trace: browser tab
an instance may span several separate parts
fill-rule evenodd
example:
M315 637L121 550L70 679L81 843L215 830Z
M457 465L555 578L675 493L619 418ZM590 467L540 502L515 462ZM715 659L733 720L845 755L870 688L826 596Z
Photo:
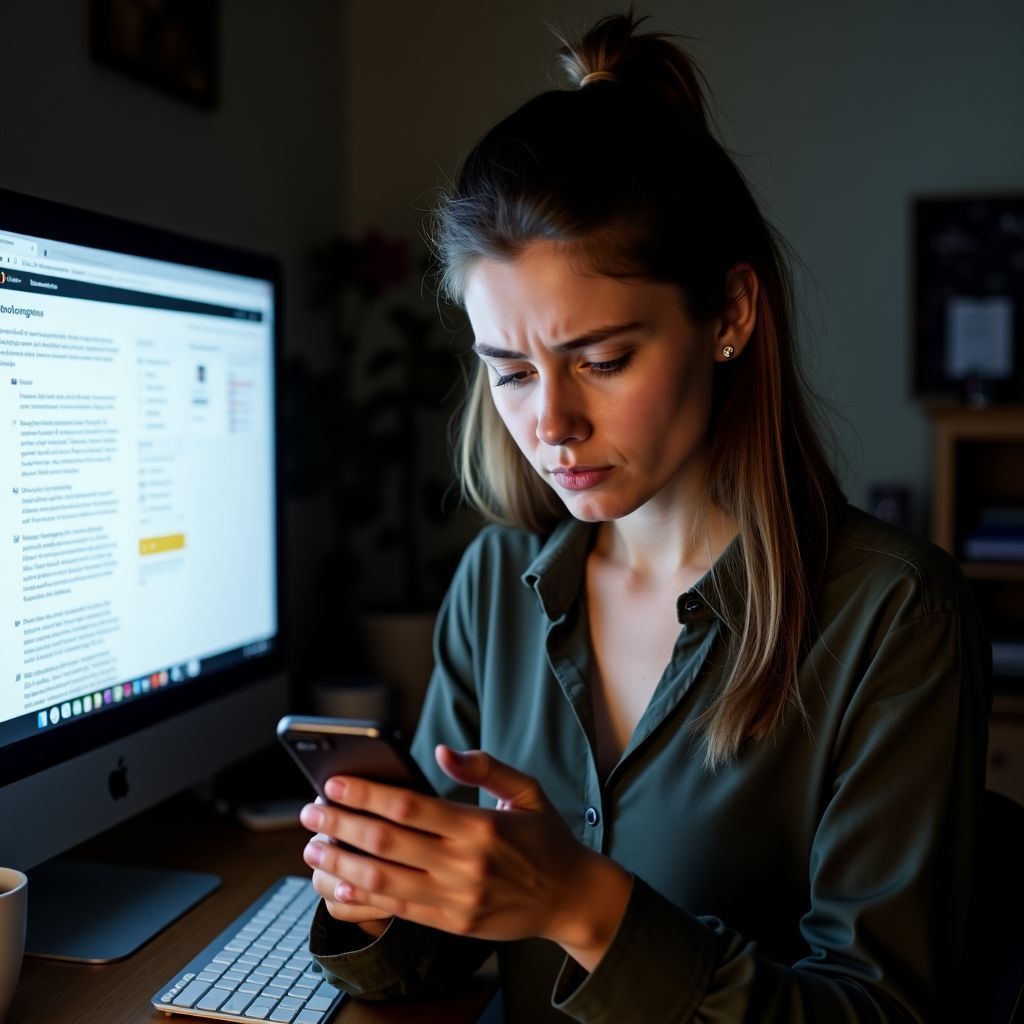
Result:
M0 261L8 262L7 257L32 256L37 254L38 248L35 242L0 233Z

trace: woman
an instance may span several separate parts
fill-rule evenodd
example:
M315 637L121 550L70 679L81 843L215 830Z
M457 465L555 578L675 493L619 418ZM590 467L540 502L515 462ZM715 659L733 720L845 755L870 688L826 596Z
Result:
M341 809L308 806L302 821L318 833L305 850L322 903L310 949L345 989L372 999L443 989L498 945L507 1019L603 1021L807 1021L938 1020L951 1004L966 937L972 835L985 766L988 653L964 580L943 552L848 507L823 454L792 349L790 281L780 247L735 166L710 133L692 62L665 37L639 34L632 16L604 19L562 57L576 88L540 94L496 126L471 153L436 218L445 292L466 305L480 366L465 412L461 465L465 493L493 522L467 551L438 619L435 671L413 749L444 800L345 778L327 789Z

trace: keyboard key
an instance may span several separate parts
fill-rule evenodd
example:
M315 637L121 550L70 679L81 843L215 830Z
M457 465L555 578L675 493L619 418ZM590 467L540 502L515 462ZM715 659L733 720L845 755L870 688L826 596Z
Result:
M283 1022L283 1024L290 1024L293 1018L297 1014L294 1008L288 1008L278 1007L270 1015L269 1020L275 1022Z
M210 987L208 983L195 980L187 985L172 1001L172 1005L184 1007L192 1007L207 991Z
M229 998L221 1007L221 1011L225 1013L237 1014L241 1014L245 1009L253 1000L252 995L240 991Z
M229 997L230 993L216 988L212 990L197 1003L195 1008L200 1010L215 1011L219 1009L221 1005Z
M240 992L247 993L254 995L262 991L264 987L264 983L258 980L254 980L250 978L250 979L239 985L237 990Z
M306 1008L301 1011L294 1020L294 1024L319 1024L323 1017L323 1012L315 1012Z
M333 996L329 997L325 996L316 995L307 1002L306 1008L315 1011L326 1011L331 1005L333 1001Z
M273 982L267 985L263 991L265 996L270 998L279 999L283 997L287 994L287 988Z
M244 1016L249 1018L262 1020L267 1018L275 1004L275 1001L267 999L261 998L256 999L244 1012Z

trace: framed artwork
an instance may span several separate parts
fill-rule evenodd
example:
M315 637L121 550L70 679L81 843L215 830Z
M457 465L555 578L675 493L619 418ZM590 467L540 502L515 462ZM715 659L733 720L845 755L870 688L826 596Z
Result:
M219 0L90 0L91 52L96 61L205 109L212 109L217 105L219 82Z
M913 388L915 398L937 402L958 401L973 405L1024 401L1024 193L1018 194L916 198L913 204Z

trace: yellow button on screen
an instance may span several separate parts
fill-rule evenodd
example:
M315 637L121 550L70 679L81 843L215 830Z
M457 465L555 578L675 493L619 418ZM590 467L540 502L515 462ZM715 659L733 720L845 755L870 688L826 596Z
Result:
M139 539L139 555L148 555L181 549L185 547L185 535L181 533Z

